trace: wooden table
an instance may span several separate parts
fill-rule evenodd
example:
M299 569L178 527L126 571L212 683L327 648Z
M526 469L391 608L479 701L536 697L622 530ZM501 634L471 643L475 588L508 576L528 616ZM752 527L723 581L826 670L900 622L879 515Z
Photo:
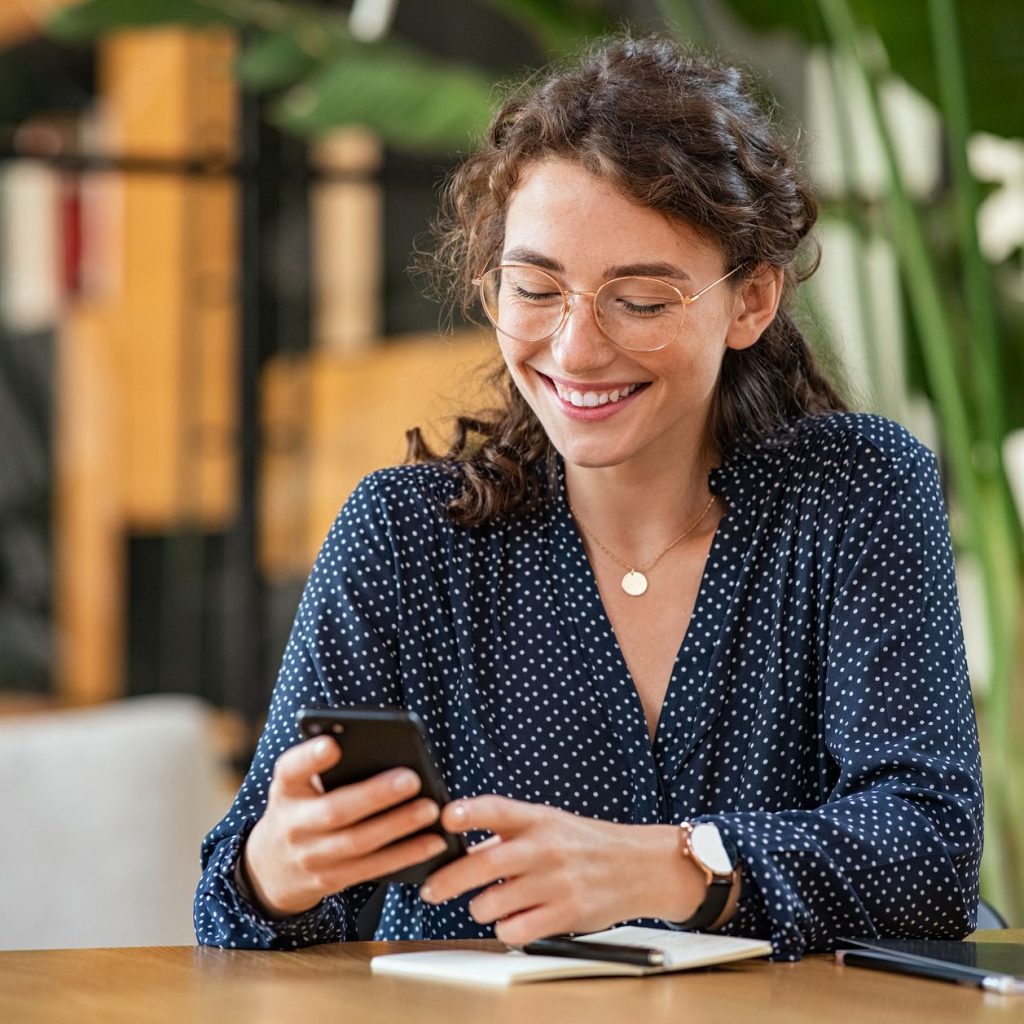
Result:
M0 952L0 1020L7 1024L86 1022L146 1024L233 1024L357 1022L361 1024L476 1024L569 1024L579 1020L591 1024L742 1024L746 1022L836 1024L929 1024L1024 1021L1024 997L999 996L956 985L836 966L829 956L812 956L795 965L753 961L708 970L642 979L604 978L521 985L505 989L370 975L368 959L376 954L426 948L499 948L495 942L450 942L442 943L359 943L322 946L294 953L237 951L187 947ZM1024 930L977 933L980 941L1024 941Z

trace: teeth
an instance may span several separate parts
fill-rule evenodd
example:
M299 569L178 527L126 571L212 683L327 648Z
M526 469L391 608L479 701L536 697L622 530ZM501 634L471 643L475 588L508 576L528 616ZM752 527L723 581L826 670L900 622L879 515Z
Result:
M624 388L607 392L586 391L582 392L565 388L556 383L555 387L557 393L562 400L567 401L575 407L581 407L592 408L616 402L630 395L638 388L640 384L631 384Z

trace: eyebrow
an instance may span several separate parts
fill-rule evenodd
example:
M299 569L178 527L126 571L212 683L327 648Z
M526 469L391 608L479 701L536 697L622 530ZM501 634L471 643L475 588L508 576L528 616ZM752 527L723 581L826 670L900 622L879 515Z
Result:
M665 278L666 277L692 281L690 275L676 265L661 261L635 263L605 267L603 273L605 279L633 276ZM515 247L504 252L502 256L502 262L529 264L552 272L564 274L566 269L560 262L528 247Z

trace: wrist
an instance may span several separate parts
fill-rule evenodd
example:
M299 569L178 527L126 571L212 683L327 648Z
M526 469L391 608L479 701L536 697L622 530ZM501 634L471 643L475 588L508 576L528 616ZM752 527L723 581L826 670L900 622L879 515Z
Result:
M706 892L706 882L703 874L694 863L680 855L679 826L648 825L635 827L642 833L643 859L635 862L633 870L638 884L638 911L632 916L670 921L683 921L692 915L703 902Z
M241 896L262 916L271 921L280 921L304 912L315 907L320 900L314 900L307 905L293 907L278 902L268 889L265 882L266 872L264 868L261 822L257 822L244 841L239 852L235 879L242 884L238 888Z
M634 912L628 916L654 918L678 924L689 920L706 901L709 890L707 873L683 852L679 825L660 826L632 826L641 832L644 855L634 862L633 874L637 882ZM740 871L736 867L724 906L714 921L705 926L705 930L715 930L723 926L735 913L741 892Z

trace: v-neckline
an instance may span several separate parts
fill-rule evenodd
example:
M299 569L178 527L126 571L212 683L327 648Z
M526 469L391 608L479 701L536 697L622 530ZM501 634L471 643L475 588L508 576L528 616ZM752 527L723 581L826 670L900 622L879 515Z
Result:
M751 522L728 485L732 475L728 466L710 471L709 490L725 499L726 510L718 524L706 559L692 612L675 656L652 742L640 696L624 658L603 601L582 538L569 509L565 486L564 465L559 461L559 490L551 513L551 553L562 606L580 642L580 651L605 712L609 728L619 737L633 771L635 820L661 820L665 808L648 805L648 793L661 791L675 776L719 712L725 693L714 678L713 659L735 592L751 533Z

